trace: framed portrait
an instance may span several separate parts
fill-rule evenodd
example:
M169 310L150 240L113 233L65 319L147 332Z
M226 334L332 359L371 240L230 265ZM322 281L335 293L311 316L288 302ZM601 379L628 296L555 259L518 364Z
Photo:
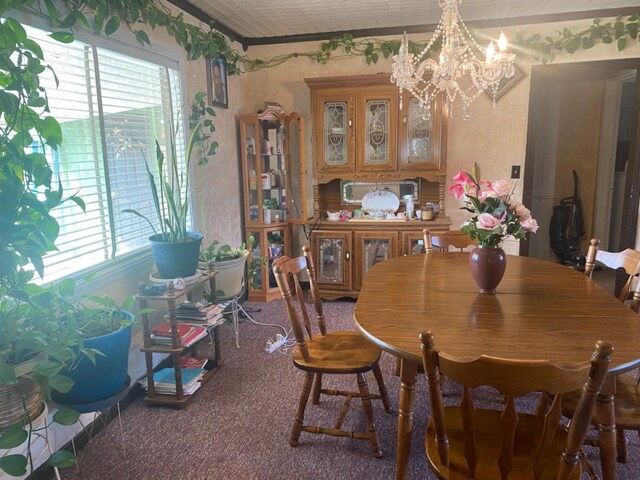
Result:
M207 58L207 66L206 70L207 76L207 84L209 103L213 106L224 108L228 108L227 72L226 67L225 58L221 56L214 59L212 58Z
M497 102L505 95L516 85L521 81L527 76L525 72L516 64L514 62L515 71L514 75L510 78L503 77L500 81L498 85L497 89L495 93L495 101ZM485 92L489 99L493 101L494 99L493 92L488 88Z

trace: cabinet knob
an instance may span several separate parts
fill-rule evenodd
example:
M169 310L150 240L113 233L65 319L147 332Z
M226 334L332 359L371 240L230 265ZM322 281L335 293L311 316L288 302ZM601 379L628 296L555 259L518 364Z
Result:
M403 115L402 119L402 123L405 124L407 123L407 118L406 114L404 115Z
M350 253L347 251L345 254L345 259L348 260L350 259Z
M352 119L349 119L348 124L349 127L352 127L353 123Z

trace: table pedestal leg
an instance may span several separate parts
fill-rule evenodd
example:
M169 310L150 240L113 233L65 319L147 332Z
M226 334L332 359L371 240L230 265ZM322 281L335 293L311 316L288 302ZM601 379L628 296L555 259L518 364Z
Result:
M413 426L413 410L415 395L415 387L417 368L417 364L401 358L401 386L399 402L399 411L397 441L396 479L404 479L407 474Z
M615 376L609 376L606 380L598 396L596 406L599 434L600 457L602 468L602 475L603 480L616 480L616 460L617 456L615 414L614 402L615 384Z

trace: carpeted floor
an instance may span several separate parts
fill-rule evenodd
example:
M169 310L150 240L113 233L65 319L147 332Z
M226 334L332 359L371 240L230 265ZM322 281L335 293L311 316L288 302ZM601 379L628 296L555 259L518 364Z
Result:
M290 448L288 441L304 374L293 367L289 353L266 354L263 347L267 338L282 331L273 327L257 326L245 320L241 325L240 349L235 349L231 326L221 326L224 366L200 390L184 410L145 406L140 398L122 413L126 459L122 458L107 435L120 435L115 421L95 437L79 455L80 475L73 468L61 472L63 479L107 479L114 480L137 479L218 479L269 480L290 478L299 479L394 479L397 414L386 414L379 401L374 402L374 414L383 454L383 459L373 459L368 442L302 433L299 447ZM424 433L428 414L425 378L419 378L416 388L415 423L409 479L437 478L428 470L423 450ZM352 314L354 303L349 301L325 302L324 307L329 329L353 329ZM629 432L629 463L618 465L618 478L622 480L640 479L640 451L636 432ZM267 304L247 303L244 307L261 310L252 315L257 321L288 326L282 301ZM341 399L323 397L321 406L307 406L306 420L331 425L335 420ZM394 410L398 406L399 379L394 376L395 359L384 352L381 365ZM344 427L366 430L361 404L354 401ZM325 385L345 386L357 390L355 376L343 380L325 379ZM599 469L596 448L587 452L595 468ZM375 389L375 379L368 375L369 386ZM448 396L452 401L456 392L450 392Z

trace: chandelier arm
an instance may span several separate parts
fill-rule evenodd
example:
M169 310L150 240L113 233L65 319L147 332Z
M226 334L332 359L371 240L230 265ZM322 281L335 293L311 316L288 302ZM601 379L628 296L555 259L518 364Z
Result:
M494 91L502 78L513 76L515 70L513 63L515 56L506 52L507 45L503 34L498 43L499 52L495 52L493 41L486 50L481 47L462 20L458 8L463 0L439 0L439 5L444 9L441 18L431 38L419 55L410 52L408 40L405 33L398 54L393 57L391 79L399 88L400 97L402 100L402 88L418 99L419 106L423 111L423 118L429 118L431 114L431 105L441 94L451 106L457 99L461 100L465 120L470 114L470 103L487 89ZM442 40L438 61L431 58L431 51L438 40ZM467 88L463 88L461 85L472 84Z

